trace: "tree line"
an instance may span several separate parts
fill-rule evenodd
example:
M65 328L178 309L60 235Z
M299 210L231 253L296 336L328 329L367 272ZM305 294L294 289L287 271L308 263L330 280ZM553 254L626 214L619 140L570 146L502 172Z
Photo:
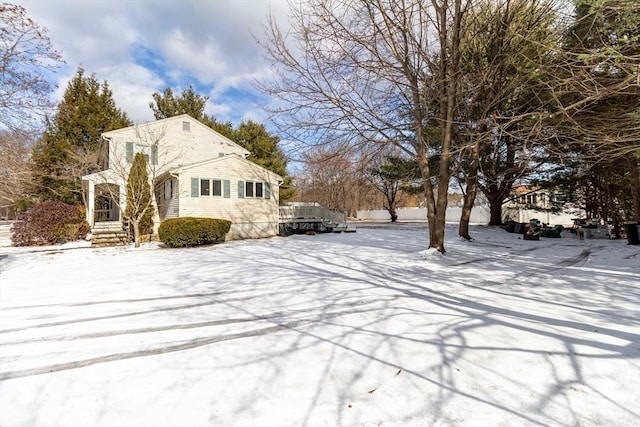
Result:
M82 185L82 176L103 170L107 156L101 136L104 132L133 125L132 121L122 109L117 106L107 81L100 82L94 74L88 74L80 67L68 83L60 102L55 104L50 101L52 91L51 76L63 62L61 54L53 48L46 30L28 17L24 8L3 2L0 9L2 25L0 36L0 61L0 176L0 205L3 217L10 207L20 212L37 202L58 201L73 205L86 205L86 195ZM222 122L204 112L208 97L195 93L193 86L176 93L170 88L152 94L149 106L157 120L183 114L188 114L250 151L250 160L284 177L281 193L282 198L292 197L293 189L287 170L288 159L279 146L280 138L269 132L263 124L248 119L235 126L230 122ZM150 191L138 177L134 186L141 191ZM144 166L136 164L135 173L139 175ZM129 216L137 214L130 212L124 212ZM143 217L151 217L148 211Z
M279 131L302 144L337 153L355 162L391 149L416 165L428 214L429 246L444 252L444 223L450 188L458 184L465 194L459 234L469 239L468 220L478 192L489 201L493 226L502 223L502 205L517 183L562 187L570 196L583 199L588 215L617 221L640 220L640 181L638 177L640 114L640 4L633 0L576 0L572 3L552 0L353 0L311 0L292 10L286 33L273 17L267 27L264 48L277 70L274 78L261 82L262 89L280 101L274 115Z
M402 199L418 199L428 210L429 246L444 252L444 224L451 188L461 188L463 208L458 234L469 239L469 216L479 193L489 201L492 226L502 223L502 205L517 184L553 187L586 209L588 217L640 221L640 3L631 0L311 0L291 10L287 31L271 16L261 43L273 66L273 77L258 83L258 87L278 102L271 114L279 135L300 145L286 156L279 147L280 137L267 132L263 124L247 121L234 128L230 122L221 122L203 112L208 99L189 88L177 94L170 88L153 95L149 105L156 119L187 113L248 149L255 162L287 178L281 197L318 201L329 207L350 212L376 204L391 209ZM2 86L0 107L26 114L0 114L4 130L0 136L1 169L8 178L0 188L3 196L20 205L35 199L56 199L79 204L83 195L79 176L102 168L100 133L132 124L129 118L114 103L109 85L78 69L57 106L46 105L49 93L46 76L62 58L46 38L46 30L27 18L23 8L2 4L3 42ZM42 109L50 108L43 135L33 142L24 131ZM296 153L302 168L296 174L295 185L287 174L288 159ZM29 35L26 47L10 41L17 35ZM31 91L18 97L13 89L26 84ZM29 150L29 169L20 164Z

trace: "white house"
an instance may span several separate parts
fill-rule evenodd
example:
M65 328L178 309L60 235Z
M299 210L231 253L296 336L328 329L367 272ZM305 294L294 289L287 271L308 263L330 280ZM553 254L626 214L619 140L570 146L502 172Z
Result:
M147 159L150 178L153 183L156 212L153 225L157 229L160 222L168 218L185 217L203 217L227 219L233 223L226 239L256 238L276 235L278 231L278 210L279 188L282 177L246 159L250 152L186 114L148 123L107 132L102 135L105 145L104 171L83 176L87 199L86 219L92 227L97 223L109 222L121 223L126 204L126 183L130 166L136 153L143 153Z
M517 222L528 222L534 218L551 225L563 225L567 227L573 224L572 219L576 217L584 217L585 213L583 209L571 207L567 202L564 194L533 186L520 185L513 188L511 197L503 203L503 216ZM560 205L562 208L561 212L553 213L551 208L555 205Z

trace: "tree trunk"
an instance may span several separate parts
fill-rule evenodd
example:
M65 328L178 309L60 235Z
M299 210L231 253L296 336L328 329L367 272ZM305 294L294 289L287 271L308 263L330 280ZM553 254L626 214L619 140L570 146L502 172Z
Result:
M480 153L480 141L478 139L472 147L471 156L472 156L470 165L466 177L466 187L463 199L463 204L459 226L459 236L467 240L471 240L471 237L469 233L469 225L471 212L474 205L477 193L478 183L478 173ZM482 132L486 131L484 125L482 128Z
M134 246L137 248L141 247L140 246L140 239L141 241L140 234L140 220L138 219L136 220L132 220L133 229L134 233Z
M631 175L631 189L633 201L633 220L640 223L640 173L639 171L640 165L636 156L632 156L631 161L630 169Z
M395 204L390 204L386 206L383 207L386 209L390 216L391 220L391 222L396 222L397 220L397 215L396 211Z
M421 151L417 154L416 159L422 175L422 179L424 188L424 192L427 211L427 215L429 238L429 247L432 247L431 242L435 241L436 217L435 213L436 209L434 191L430 177L431 175L429 165L424 151ZM419 137L423 136L419 132Z
M498 226L502 225L502 204L503 200L500 198L489 198L490 210L490 217L489 226Z
M439 166L437 188L437 202L434 221L435 228L433 232L430 247L435 248L442 253L446 252L444 244L446 217L446 212L448 201L448 193L451 174L450 165L451 167L453 135L456 118L458 95L461 48L460 43L461 23L463 14L461 0L453 0L452 4L445 0L436 8L437 21L440 44L439 80L440 106L440 114L442 134L442 145ZM450 11L452 20L450 23L447 16Z
M476 193L476 186L474 180L470 180L471 182L468 181L466 191L463 200L463 204L459 226L459 236L467 240L471 240L471 237L469 233L469 225L471 212L474 205Z

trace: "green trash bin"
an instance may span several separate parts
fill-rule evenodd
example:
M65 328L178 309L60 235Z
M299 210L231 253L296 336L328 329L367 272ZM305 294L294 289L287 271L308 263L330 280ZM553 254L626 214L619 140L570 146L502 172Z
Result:
M638 231L639 225L639 224L632 222L630 223L626 223L624 226L625 232L627 236L628 244L633 245L639 245L640 243L640 236Z

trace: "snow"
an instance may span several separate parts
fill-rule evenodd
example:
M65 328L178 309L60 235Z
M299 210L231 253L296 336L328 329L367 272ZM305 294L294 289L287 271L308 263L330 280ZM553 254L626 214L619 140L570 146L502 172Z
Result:
M498 228L472 227L473 242L458 239L455 227L447 228L446 255L426 249L427 229L423 223L359 225L357 232L228 242L219 245L186 249L166 249L153 242L140 247L90 249L77 244L64 247L32 248L0 247L0 426L16 426L622 426L640 426L640 248L624 241L563 239L523 240Z

